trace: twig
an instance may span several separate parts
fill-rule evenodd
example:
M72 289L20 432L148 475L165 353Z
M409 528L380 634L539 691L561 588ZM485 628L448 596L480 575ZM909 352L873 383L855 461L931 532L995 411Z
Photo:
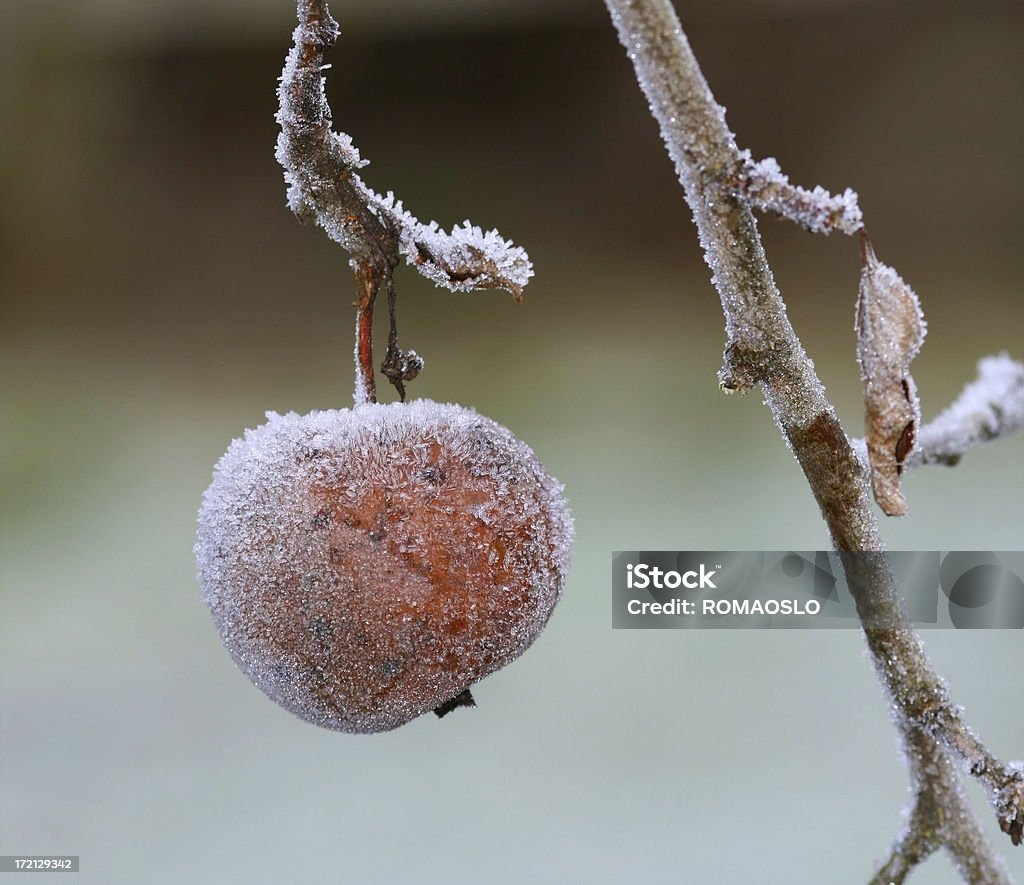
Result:
M988 851L987 840L971 810L947 755L941 752L936 753L937 745L918 730L905 736L905 750L911 774L911 789L915 796L906 812L907 820L888 857L871 881L871 885L897 885L904 882L913 869L945 845L964 880L971 883L997 883L1007 881L1009 875L1000 859L996 857L996 866L992 869L977 861Z
M355 400L356 405L377 402L374 372L372 350L374 307L379 287L388 276L380 272L372 262L353 259L351 263L357 283L357 300L355 365L356 369Z
M956 465L967 451L974 446L992 441L1024 428L1024 365L1004 355L986 357L979 361L977 378L965 387L957 399L936 418L922 427L919 436L919 448L910 458L909 465L934 464Z
M366 165L349 136L331 130L331 112L324 93L323 57L341 33L324 0L297 0L298 25L293 34L293 46L286 59L279 88L277 159L284 168L289 207L301 221L314 222L349 252L357 281L357 379L356 402L375 401L371 333L374 302L378 290L392 291L394 270L401 257L437 285L455 291L504 288L519 300L533 270L526 252L493 230L486 232L466 221L447 233L435 222L421 224L391 192L382 197L364 184L357 171Z
M605 0L656 120L693 214L706 259L725 314L727 342L720 382L727 389L743 389L761 383L771 412L800 463L843 562L878 675L900 717L896 721L906 743L913 782L938 805L961 790L952 764L936 765L948 751L967 761L982 746L960 719L905 612L869 500L867 476L787 318L784 304L769 269L748 199L733 185L742 178L745 162L706 83L669 0ZM971 813L952 818L941 834L943 843L955 852L959 867L976 871L980 881L1007 882L1006 874ZM1021 773L1005 767L1014 798L999 803L1000 824L1011 836L1020 830L1024 816ZM872 629L871 623L897 624L899 629ZM1000 767L986 751L984 766Z
M1018 764L1005 764L998 760L964 721L960 709L950 697L945 684L934 671L918 633L911 627L886 557L881 553L840 551L840 558L865 631L866 641L877 672L890 697L894 722L902 735L912 782L935 793L940 803L960 790L959 777L953 767L937 765L936 759L947 751L962 772L975 778L982 785L999 824L1015 846L1024 840L1024 773ZM970 836L971 828L981 831L972 814L951 815L943 832L943 844L983 845ZM871 624L901 624L900 629L877 629ZM999 860L984 842L992 865Z
M745 389L761 383L775 418L804 469L839 550L880 550L883 546L866 496L864 471L850 447L822 385L788 319L766 259L749 202L734 190L745 162L724 122L724 111L715 103L668 0L605 0L623 42L627 48L685 191L725 314L727 342L720 382L728 389Z
M759 210L774 212L793 221L812 233L828 234L835 231L851 235L863 229L863 220L856 193L848 187L841 195L833 195L820 186L810 190L791 184L775 159L770 157L754 163L748 150L740 153L744 160L740 190Z

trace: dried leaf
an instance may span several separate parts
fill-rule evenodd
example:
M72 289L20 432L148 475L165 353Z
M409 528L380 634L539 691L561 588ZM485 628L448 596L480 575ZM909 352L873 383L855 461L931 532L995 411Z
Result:
M872 490L876 501L888 516L898 516L907 514L907 503L901 491L899 479L903 464L914 450L920 419L920 406L914 382L909 372L910 363L921 347L927 329L917 296L892 268L878 261L866 235L861 233L862 268L856 320L857 348L865 399L865 433L872 478Z

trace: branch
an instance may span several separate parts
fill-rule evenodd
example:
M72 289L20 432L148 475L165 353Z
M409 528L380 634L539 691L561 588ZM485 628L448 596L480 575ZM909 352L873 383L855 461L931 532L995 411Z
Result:
M297 0L298 25L293 34L294 45L287 56L278 91L279 109L276 118L281 128L275 155L285 171L289 209L303 222L314 222L351 254L358 283L357 356L357 401L376 401L369 333L376 294L383 288L390 291L393 272L401 256L434 284L451 290L506 289L518 301L533 272L527 253L494 230L486 232L467 221L446 233L435 221L422 225L390 191L383 198L364 184L357 171L367 165L348 135L331 130L331 112L324 93L323 57L341 33L323 0Z
M634 67L684 189L725 315L727 342L720 382L727 391L761 384L772 414L798 459L840 554L879 677L899 715L896 721L906 744L913 781L939 805L961 789L953 765L935 766L949 751L978 773L971 754L985 750L961 720L907 616L883 546L868 495L868 475L841 426L808 357L791 326L768 265L748 200L734 184L742 179L746 162L726 125L723 109L714 101L669 0L605 0L611 16ZM963 868L978 871L981 881L1006 882L1005 873L970 813L951 819L941 838ZM1024 818L1021 773L1004 767L1002 773L1012 772L1005 791L1014 795L999 805L1000 825L1017 841ZM986 751L973 759L983 768L999 765ZM877 623L896 624L896 629L872 628Z
M986 357L978 362L978 377L965 387L957 399L935 419L922 427L919 436L919 448L908 461L911 467L930 464L956 465L967 451L974 446L989 442L1024 428L1024 365L1003 355Z
M863 219L856 192L848 188L836 197L818 185L811 191L791 184L775 159L770 157L754 163L748 150L741 154L744 159L743 177L740 183L741 192L760 210L774 212L796 223L808 231L827 235L836 230L849 236L863 229Z
M727 343L719 381L727 390L746 389L762 383L769 407L802 466L839 550L882 550L882 543L866 494L865 471L854 453L817 376L786 315L786 309L767 262L749 201L736 189L746 163L725 123L724 110L715 102L668 0L605 0L621 38L628 51L686 195L725 315Z
M999 858L991 869L978 860L991 852L987 839L972 812L948 756L940 751L936 753L937 745L918 731L908 735L904 745L914 797L906 813L906 824L898 836L887 859L871 881L871 885L897 885L904 882L914 867L922 863L933 853L945 845L965 881L973 883L996 883L1008 881L1008 873Z

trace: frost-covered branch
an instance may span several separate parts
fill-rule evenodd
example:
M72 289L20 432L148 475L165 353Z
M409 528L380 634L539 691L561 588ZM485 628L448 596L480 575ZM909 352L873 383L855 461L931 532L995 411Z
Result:
M727 339L724 364L719 374L723 388L733 390L762 384L768 405L799 460L825 516L838 550L881 550L882 544L867 496L866 472L851 448L812 365L792 327L765 256L750 202L735 187L747 162L726 125L724 111L715 101L668 0L605 0L614 23L630 57L685 192L725 315Z
M833 195L819 185L810 190L791 184L788 177L782 171L776 159L771 157L755 162L748 151L742 151L744 161L740 189L757 209L774 212L794 222L810 232L828 234L834 231L851 235L863 229L863 220L856 192L848 188L841 194Z
M1024 770L1019 762L1003 763L991 753L965 721L960 707L954 702L944 681L935 673L918 633L912 628L886 557L880 553L854 553L840 550L840 558L864 628L865 637L879 680L889 696L893 721L902 736L912 783L917 791L939 790L946 799L961 790L956 770L948 765L938 766L935 760L949 753L949 761L981 784L1001 828L1016 846L1024 840ZM948 848L954 838L966 844L975 844L968 827L978 827L972 816L951 816L942 839ZM877 624L899 624L899 629L880 629ZM999 866L997 857L989 851L993 870ZM958 821L967 829L958 834Z
M727 391L761 385L772 414L799 461L840 554L879 678L892 704L919 799L943 808L961 789L954 761L985 781L986 772L997 772L986 785L1003 829L1018 843L1024 820L1020 771L998 764L967 727L930 662L908 618L887 559L868 495L868 470L851 445L793 328L767 263L752 211L752 200L736 182L743 181L750 159L737 148L720 106L714 100L669 0L605 0L682 184L725 315L727 342L720 382ZM958 803L938 838L953 854L957 866L974 881L1005 882L1006 874L966 804ZM767 177L783 190L773 167L762 167ZM880 629L872 624L896 624L898 629Z
M922 426L919 437L919 448L911 457L908 466L935 464L956 465L964 454L972 447L989 442L1024 428L1024 365L1003 355L986 357L979 361L977 378L965 387L957 399L936 418Z
M364 183L357 171L367 165L349 136L331 129L331 113L324 90L324 55L341 33L323 0L297 0L298 25L293 34L294 44L287 57L278 91L279 105L277 120L281 128L275 153L285 172L289 208L304 222L314 222L349 252L358 281L357 350L357 399L375 399L370 351L373 305L378 291L389 286L392 273L400 257L437 285L455 291L503 288L519 300L533 270L527 253L494 230L485 232L468 221L446 233L434 220L425 225L416 219L390 191L382 197Z
M992 853L986 835L971 812L970 806L948 756L920 730L905 734L904 749L911 778L912 801L905 811L905 825L897 837L888 857L871 881L871 885L901 885L916 866L945 845L964 880L971 883L1000 883L1008 880L1006 868L998 857L994 868L988 868L977 860Z

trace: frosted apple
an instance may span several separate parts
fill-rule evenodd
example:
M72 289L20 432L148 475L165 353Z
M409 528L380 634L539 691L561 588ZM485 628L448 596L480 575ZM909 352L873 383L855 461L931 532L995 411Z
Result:
M573 527L560 484L548 475L530 448L498 424L466 408L421 400L387 405L367 404L348 410L267 416L268 422L234 441L217 465L200 510L196 551L202 594L225 645L240 668L275 702L311 723L348 732L377 732L392 729L452 701L476 682L518 657L538 637L558 600L568 569Z

